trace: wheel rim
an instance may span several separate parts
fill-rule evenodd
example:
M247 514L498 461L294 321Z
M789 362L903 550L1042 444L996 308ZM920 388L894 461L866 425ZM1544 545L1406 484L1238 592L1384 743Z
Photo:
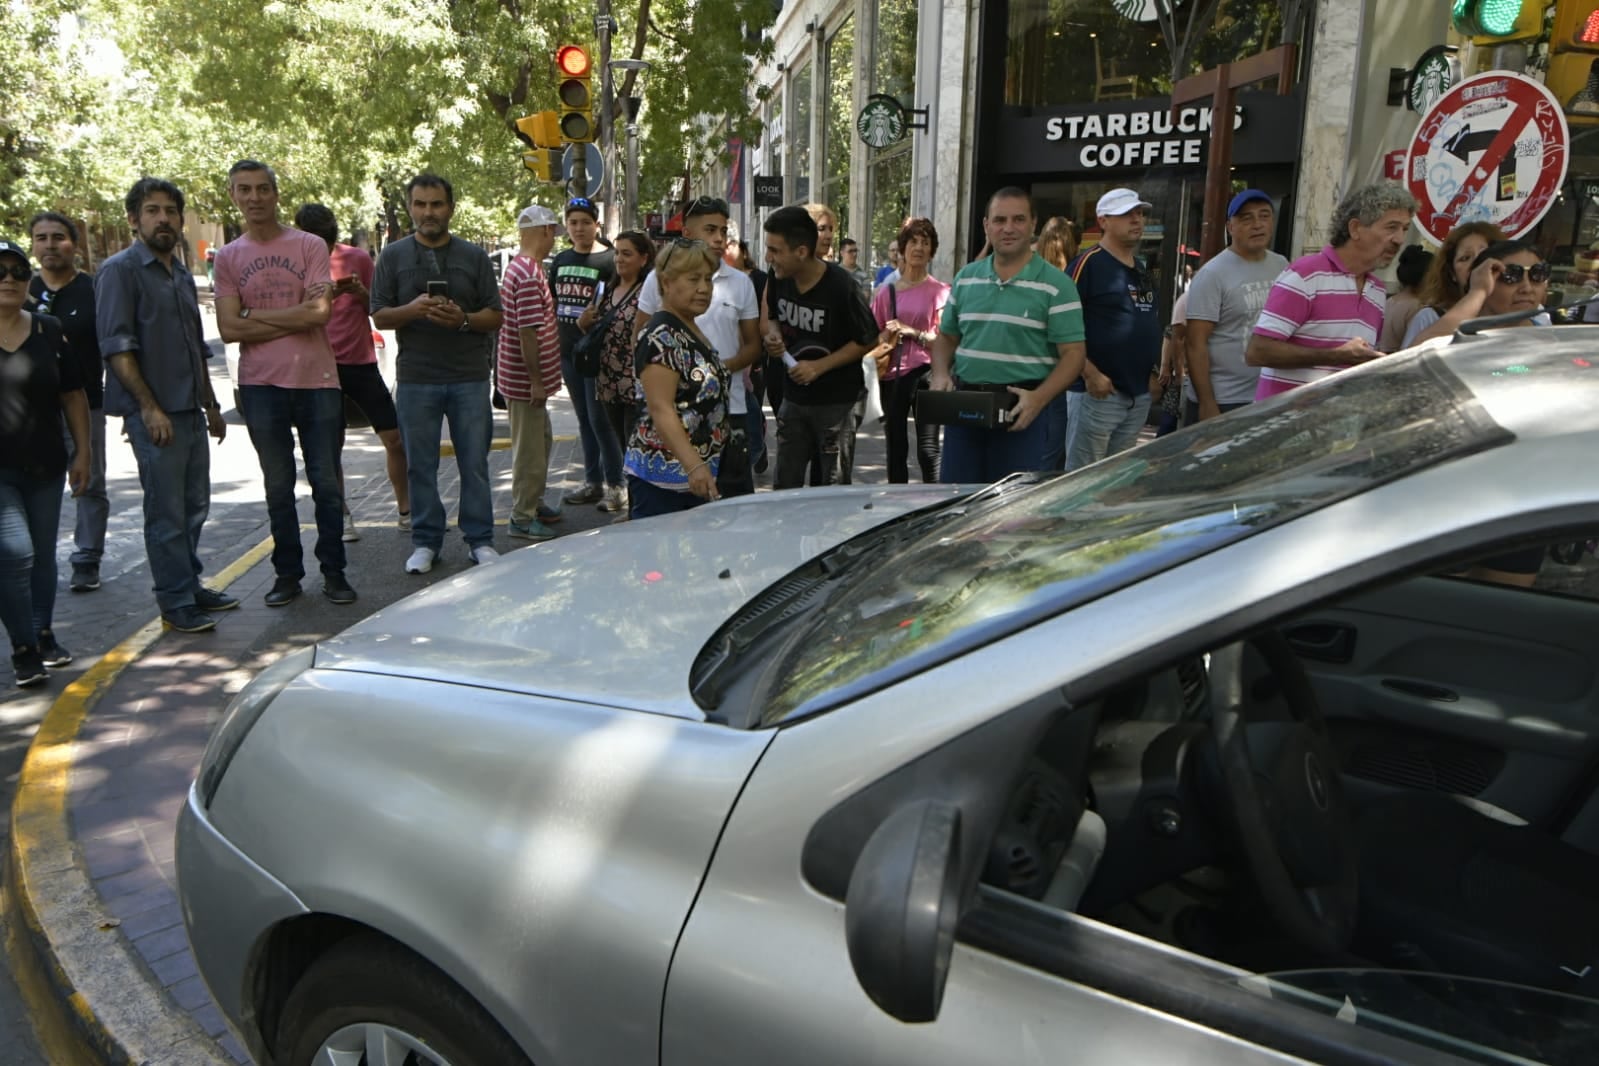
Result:
M311 1066L451 1066L448 1061L419 1038L398 1028L380 1023L355 1023L339 1029L326 1038L312 1059Z

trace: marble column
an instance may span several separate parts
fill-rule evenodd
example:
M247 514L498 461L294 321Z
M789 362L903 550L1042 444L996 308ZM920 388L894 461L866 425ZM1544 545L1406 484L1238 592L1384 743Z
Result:
M1293 247L1297 253L1318 249L1326 242L1328 221L1342 193L1350 169L1351 135L1356 107L1356 77L1361 68L1361 42L1364 7L1362 0L1320 0L1314 9L1315 28L1308 70L1301 79L1307 94L1301 164L1294 212Z

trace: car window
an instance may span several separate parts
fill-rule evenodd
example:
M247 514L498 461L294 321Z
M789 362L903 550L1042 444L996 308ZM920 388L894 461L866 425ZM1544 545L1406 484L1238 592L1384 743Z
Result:
M1471 392L1437 357L1424 354L1350 378L1338 393L1297 392L1121 454L1085 470L1005 497L954 528L942 527L908 543L835 593L833 600L787 643L756 695L763 726L825 708L857 694L862 682L879 685L1294 518L1442 461L1503 443L1512 437L1488 417Z
M1572 538L1493 552L1476 559L1467 567L1449 571L1444 576L1572 596L1599 602L1599 534L1589 538Z

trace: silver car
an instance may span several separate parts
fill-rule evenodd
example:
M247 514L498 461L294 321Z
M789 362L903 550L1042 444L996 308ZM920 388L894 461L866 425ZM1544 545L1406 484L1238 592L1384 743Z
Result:
M263 671L226 711L180 819L177 859L185 918L200 972L259 1062L564 1066L813 1064L1594 1062L1599 1042L1599 580L1590 555L1569 566L1545 559L1546 545L1584 543L1599 518L1599 328L1518 329L1393 357L1159 440L1067 476L1013 478L983 489L862 487L766 494L557 540L433 587Z

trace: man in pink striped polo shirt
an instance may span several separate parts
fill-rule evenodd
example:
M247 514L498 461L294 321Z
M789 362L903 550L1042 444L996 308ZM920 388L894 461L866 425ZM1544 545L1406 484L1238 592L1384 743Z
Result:
M1382 281L1371 272L1390 264L1403 246L1417 203L1402 185L1384 181L1354 190L1334 209L1329 246L1293 262L1272 287L1245 354L1249 365L1263 367L1256 394L1259 401L1383 355L1375 346L1382 327L1386 296Z

